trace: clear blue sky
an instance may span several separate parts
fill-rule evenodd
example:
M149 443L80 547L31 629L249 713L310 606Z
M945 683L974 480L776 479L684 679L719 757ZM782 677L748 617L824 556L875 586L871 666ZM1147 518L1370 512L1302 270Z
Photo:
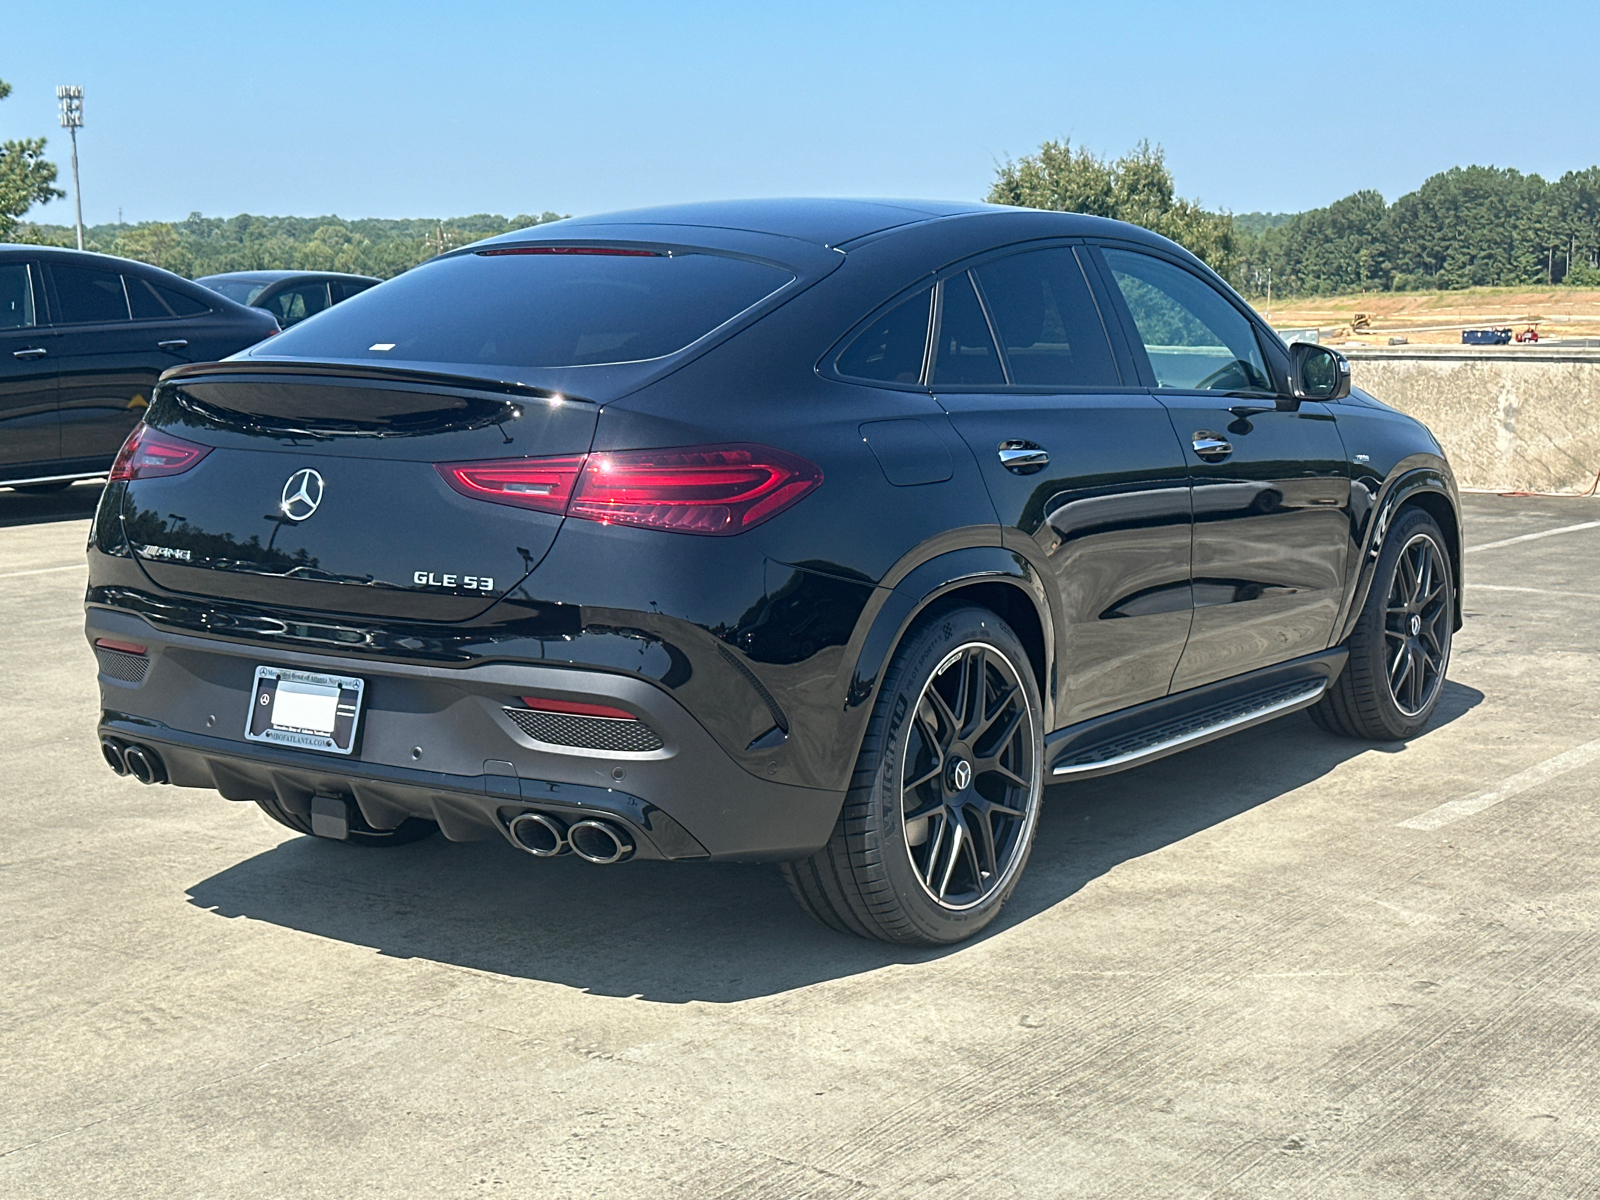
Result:
M1600 5L1590 3L1173 3L1151 0L1098 3L697 3L431 4L360 0L151 3L0 0L0 73L16 90L0 107L0 138L47 135L65 181L69 148L55 121L55 84L83 85L87 120L80 142L86 221L180 219L190 212L365 216L445 216L481 212L587 212L688 199L774 195L982 197L997 161L1029 152L1049 137L1118 155L1142 137L1165 146L1182 194L1237 211L1300 211L1368 186L1392 199L1437 170L1474 161L1554 175L1600 161L1600 116L1592 52L1600 37ZM34 210L35 219L71 222L70 200Z

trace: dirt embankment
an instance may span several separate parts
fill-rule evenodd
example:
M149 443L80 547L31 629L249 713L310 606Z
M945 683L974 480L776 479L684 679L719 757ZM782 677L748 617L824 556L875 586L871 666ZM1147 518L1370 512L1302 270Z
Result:
M1385 345L1396 336L1415 344L1459 344L1462 328L1509 327L1518 334L1531 327L1537 329L1540 338L1600 338L1600 290L1548 287L1544 288L1485 288L1437 292L1374 293L1274 299L1270 307L1263 296L1254 298L1254 305L1277 329L1319 329L1323 341Z

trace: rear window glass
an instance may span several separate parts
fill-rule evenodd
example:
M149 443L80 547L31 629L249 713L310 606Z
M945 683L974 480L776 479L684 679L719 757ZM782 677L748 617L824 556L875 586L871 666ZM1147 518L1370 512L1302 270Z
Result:
M22 263L0 265L0 329L30 327L36 324L35 310L28 266Z
M266 349L271 356L417 362L523 368L591 365L652 359L678 351L790 282L792 274L771 265L710 253L587 253L564 249L554 253L473 253L435 260L328 310L318 319L280 334Z
M96 268L53 264L51 270L61 311L60 318L65 323L88 323L130 320L127 298L120 273Z
M134 319L161 319L199 315L209 311L207 306L192 297L133 275L125 275L124 279Z
M196 282L240 304L250 304L268 286L267 282L245 279L231 279L216 277L197 279Z
M1012 383L1019 385L1080 387L1117 386L1121 383L1102 323L1073 250L1059 247L1023 252L984 264L975 270L997 333L1004 346Z
M968 276L964 273L949 278L944 285L936 356L930 382L935 386L990 386L1004 383L1003 373L988 325Z
M842 375L864 380L916 384L920 382L926 345L930 310L931 289L926 289L874 319L838 358L837 369Z

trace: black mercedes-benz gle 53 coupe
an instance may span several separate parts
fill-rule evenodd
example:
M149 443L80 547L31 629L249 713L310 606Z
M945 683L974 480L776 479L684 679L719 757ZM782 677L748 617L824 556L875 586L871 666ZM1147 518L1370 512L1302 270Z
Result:
M454 251L227 361L170 370L114 468L92 532L86 630L99 662L102 751L114 771L254 802L290 829L365 846L397 845L439 830L450 840L503 839L536 857L778 861L803 908L834 929L912 944L956 942L992 921L1026 864L1046 785L1117 771L1302 708L1333 733L1389 741L1418 733L1436 706L1461 612L1457 488L1428 429L1356 390L1336 351L1283 343L1219 277L1178 246L1133 226L1083 216L964 204L836 201L695 204L562 221Z

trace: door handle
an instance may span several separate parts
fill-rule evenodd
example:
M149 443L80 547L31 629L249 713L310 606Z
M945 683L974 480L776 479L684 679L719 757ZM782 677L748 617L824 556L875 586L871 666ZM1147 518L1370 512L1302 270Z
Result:
M1207 462L1219 462L1233 453L1233 446L1225 439L1212 431L1197 431L1193 434L1192 447L1197 456Z
M47 356L47 349L42 348L27 348L19 350L13 352L13 357L18 359L27 360L38 359Z
M1048 465L1050 456L1043 448L1032 442L1018 439L1014 439L1001 442L998 448L998 455L1003 468L1018 474L1031 474Z
M186 348L189 344L186 339L175 339L158 342L157 344L158 348L171 352L175 352Z

